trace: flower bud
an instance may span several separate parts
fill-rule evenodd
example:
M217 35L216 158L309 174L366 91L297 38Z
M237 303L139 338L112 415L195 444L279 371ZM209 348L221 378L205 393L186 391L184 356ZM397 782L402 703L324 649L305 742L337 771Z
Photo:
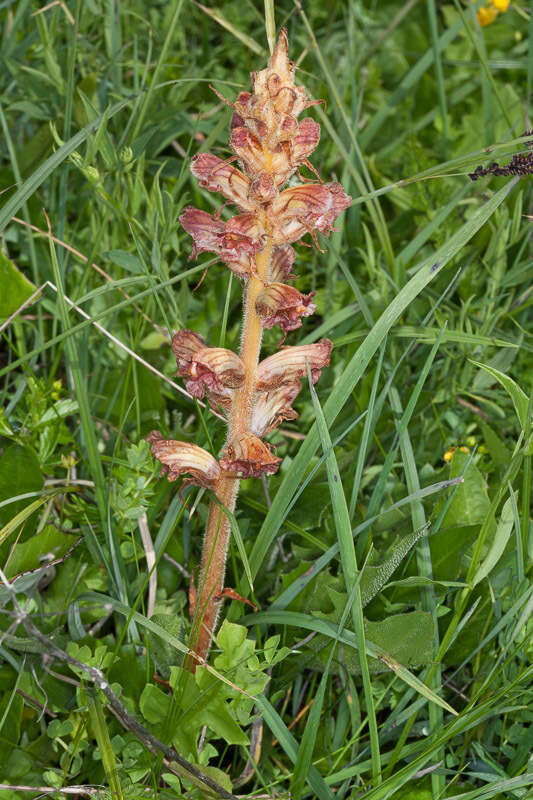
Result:
M183 485L194 484L209 489L214 489L221 473L219 465L213 456L203 449L193 444L172 440L165 440L158 431L152 431L146 439L152 446L152 454L162 463L162 474L167 475L170 482L174 481L183 474L190 474L189 478L184 481Z
M278 324L284 333L299 328L302 323L302 318L311 315L316 310L316 306L311 301L316 292L312 292L308 295L304 295L295 288L286 284L276 282L268 285L259 295L256 302L256 310L262 321L263 327L269 329Z
M313 384L319 379L322 368L329 365L330 356L333 345L329 339L323 339L315 343L292 347L285 347L273 355L260 362L257 373L256 388L257 392L269 391L277 388L284 384L291 383L307 375L307 363L309 363Z
M218 192L244 210L253 210L254 204L249 200L250 188L250 179L241 172L227 162L209 153L202 153L193 157L191 165L191 171L201 186L206 188L210 191Z
M263 474L274 474L279 467L281 459L272 455L268 447L261 440L251 433L246 433L235 439L226 447L223 456L220 460L220 467L227 472L236 473L242 478L259 477Z
M258 394L254 405L250 427L251 432L261 438L280 425L282 421L296 419L298 415L291 405L301 389L301 382L297 379L295 382L282 385L275 389L267 392L262 392Z

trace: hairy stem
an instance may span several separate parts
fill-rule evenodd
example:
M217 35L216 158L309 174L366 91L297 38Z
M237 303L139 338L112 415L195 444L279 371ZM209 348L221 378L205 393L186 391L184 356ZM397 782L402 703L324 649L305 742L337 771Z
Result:
M257 366L259 359L263 329L255 307L257 298L268 280L272 253L272 239L269 235L265 248L256 255L256 274L249 278L243 301L244 319L240 355L245 367L245 378L241 387L235 391L228 427L226 444L248 431L252 414ZM220 594L223 589L230 528L229 520L219 506L213 501L210 506L203 546L195 631L197 637L192 649L199 656L205 659L209 650L222 600ZM234 510L240 482L240 478L222 474L215 491L218 499L230 512ZM188 667L193 673L197 662L188 661Z

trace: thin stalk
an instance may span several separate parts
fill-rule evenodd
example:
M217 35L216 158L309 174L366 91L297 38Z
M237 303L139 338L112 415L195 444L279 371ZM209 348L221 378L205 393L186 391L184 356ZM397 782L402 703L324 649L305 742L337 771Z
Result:
M268 237L266 247L256 255L256 273L250 277L243 300L244 321L243 325L240 356L245 368L245 377L242 386L235 391L229 422L226 445L249 430L253 405L257 367L259 360L263 328L256 310L256 301L268 280L272 253L272 238ZM229 520L218 504L213 501L210 505L202 554L199 597L194 650L198 656L205 659L209 650L221 603L221 593L223 589L230 530ZM233 512L238 494L240 479L223 473L216 488L216 496L226 509ZM197 662L189 661L188 667L193 673Z

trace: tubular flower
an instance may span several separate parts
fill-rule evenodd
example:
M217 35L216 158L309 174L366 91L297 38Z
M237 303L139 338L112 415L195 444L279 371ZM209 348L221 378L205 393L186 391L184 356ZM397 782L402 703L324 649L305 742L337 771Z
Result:
M301 389L300 380L291 383L282 385L275 389L258 394L253 410L250 426L251 432L257 436L262 437L280 425L283 421L296 419L298 415L291 405Z
M254 229L247 217L243 223L241 218L247 216L236 217L226 223L204 211L191 207L187 207L179 219L183 227L193 237L193 258L203 252L211 252L219 255L232 271L241 276L249 275L251 270L251 256L261 249L263 244L262 240L243 232L243 228L253 234Z
M303 317L309 316L316 310L316 306L311 301L316 292L305 295L290 285L275 282L269 284L261 293L256 302L256 310L262 321L263 327L269 329L278 324L284 333L294 330L301 326Z
M164 439L158 431L152 431L147 438L148 442L152 444L152 453L163 465L162 474L167 476L169 481L172 482L185 473L191 475L183 482L183 486L192 484L209 489L213 489L220 477L220 468L215 458L206 451L196 445L184 442Z
M303 318L315 312L314 293L304 294L290 284L296 253L291 245L308 234L318 248L317 231L328 236L338 217L352 202L338 182L323 183L309 159L320 140L320 125L302 112L322 101L310 99L304 87L294 84L295 67L288 57L287 33L283 28L266 69L251 74L253 90L240 92L232 103L214 91L233 110L229 139L232 155L228 160L206 152L192 158L191 171L202 188L219 193L237 209L226 219L189 206L180 215L181 225L192 238L192 258L204 252L212 253L246 284L243 293L243 326L239 355L221 347L209 348L201 336L189 330L178 331L171 340L179 371L190 394L199 399L205 395L212 408L224 410L228 436L218 460L197 446L165 439L156 432L149 436L153 452L171 481L184 474L186 481L210 489L217 495L210 505L202 554L195 653L201 660L206 658L220 608L230 528L228 512L234 511L240 479L277 473L281 460L262 439L284 422L298 417L292 406L309 372L314 383L329 364L332 344L327 338L309 345L282 348L259 362L263 330L278 325L285 335L301 326ZM314 180L302 178L299 169L304 166L314 172ZM291 177L294 185L284 187Z
M191 171L201 185L211 191L217 191L244 210L250 210L254 207L249 198L251 182L249 178L227 162L209 153L202 153L193 157L191 165Z
M307 374L306 364L309 364L313 383L316 383L320 376L322 368L329 365L330 356L333 345L329 339L323 339L313 344L291 347L285 347L273 355L260 362L257 370L256 391L260 392L269 391L287 383L291 383Z
M272 474L276 472L282 459L272 455L268 447L256 436L251 433L247 433L231 441L225 449L220 465L225 472L236 473L243 478L254 477L259 477L263 474Z
M295 260L296 254L293 248L289 245L274 247L271 261L270 270L270 279L274 282L283 282L295 277L291 272Z
M182 330L175 334L172 341L172 347L177 360L179 374L186 379L186 387L193 397L200 399L207 393L209 399L212 404L226 407L231 399L231 392L227 391L241 386L244 380L244 366L240 358L231 350L224 348L207 348L202 337L189 330Z

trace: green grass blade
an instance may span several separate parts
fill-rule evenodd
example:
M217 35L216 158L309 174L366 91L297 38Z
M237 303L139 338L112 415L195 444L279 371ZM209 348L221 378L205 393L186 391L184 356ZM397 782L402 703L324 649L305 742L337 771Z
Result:
M326 464L334 521L347 594L355 593L351 610L360 661L369 728L373 778L375 782L380 782L381 770L379 740L370 675L366 654L365 635L361 596L358 580L359 575L349 513L336 458L325 418L312 381L309 365L307 365L308 381L320 439L326 460Z

